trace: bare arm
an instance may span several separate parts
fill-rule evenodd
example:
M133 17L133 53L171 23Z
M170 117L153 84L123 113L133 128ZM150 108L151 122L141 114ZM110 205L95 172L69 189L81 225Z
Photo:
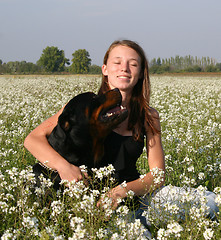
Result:
M24 145L27 150L37 159L42 163L53 169L57 170L61 178L61 179L70 180L68 181L74 180L78 180L82 179L82 176L79 168L78 167L71 164L67 161L51 147L49 143L48 144L47 136L49 136L53 129L57 124L58 118L62 111L63 111L63 107L59 112L54 115L46 120L33 130L26 138L24 142Z
M119 185L111 190L111 196L115 201L119 198L124 198L129 190L132 190L135 194L137 196L141 196L163 185L164 183L164 175L162 180L158 185L154 184L154 178L150 171L143 177L145 178L141 179L140 178L130 182L128 182L126 188L123 188ZM152 170L155 168L162 169L165 173L165 165L164 154L161 139L161 134L154 134L154 136L150 129L147 133L147 153L148 159L149 169ZM156 118L154 123L156 128L160 130L160 125L159 116L158 112L154 109L153 110L153 114ZM117 206L116 204L115 207Z

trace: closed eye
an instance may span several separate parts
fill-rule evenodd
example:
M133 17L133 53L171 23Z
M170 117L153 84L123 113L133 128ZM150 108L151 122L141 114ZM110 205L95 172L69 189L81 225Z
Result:
M137 61L133 59L133 60L130 61L130 65L136 67L138 66L138 62Z

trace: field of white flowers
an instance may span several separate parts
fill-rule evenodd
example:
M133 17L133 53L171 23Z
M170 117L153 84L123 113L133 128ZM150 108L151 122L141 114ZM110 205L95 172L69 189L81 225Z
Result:
M49 204L45 197L45 189L32 190L34 179L30 166L36 161L22 146L26 135L40 123L57 111L74 96L82 92L89 91L97 92L101 80L100 76L64 76L0 76L0 162L1 166L0 175L0 233L1 239L74 239L145 239L143 235L144 230L141 226L139 221L130 222L127 218L129 209L124 203L115 212L107 205L105 210L96 208L96 200L100 194L104 194L107 188L102 189L101 192L89 190L81 183L73 185L63 193L57 192ZM220 209L221 203L221 153L220 149L221 143L220 139L221 133L221 77L211 76L151 76L152 93L151 98L151 106L157 109L160 115L162 128L162 138L166 161L166 184L198 188L202 191L207 189L217 194L216 201ZM166 239L221 239L221 214L217 214L217 221L212 221L204 217L201 209L191 208L184 221L178 221L175 216L179 210L179 203L167 206L170 218L164 223L160 222L157 216L150 216L152 238L161 240ZM142 176L147 169L145 148L144 152L138 162L137 166ZM181 201L188 203L189 195ZM112 170L109 166L103 173ZM44 182L45 186L49 186L51 182Z

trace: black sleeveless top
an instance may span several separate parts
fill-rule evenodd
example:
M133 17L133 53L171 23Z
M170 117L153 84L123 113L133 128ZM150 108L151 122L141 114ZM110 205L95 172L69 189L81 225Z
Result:
M118 183L122 183L124 181L128 182L136 179L139 178L140 174L138 172L136 167L136 163L141 154L142 154L144 145L144 136L141 141L135 141L133 137L134 136L123 136L117 133L112 131L107 137L104 144L105 152L105 154L102 159L102 164L106 165L111 164L114 166L115 170L114 178L116 179Z

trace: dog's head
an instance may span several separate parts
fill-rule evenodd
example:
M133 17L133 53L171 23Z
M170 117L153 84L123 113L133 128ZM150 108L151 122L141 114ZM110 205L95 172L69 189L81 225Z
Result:
M86 148L91 147L92 149L94 160L95 162L99 161L103 154L103 143L106 136L119 124L127 118L128 114L127 109L121 106L122 98L119 89L113 89L101 95L96 95L93 93L89 92L78 95L71 100L65 107L62 113L59 117L58 124L63 130L67 138L76 146L82 148Z

